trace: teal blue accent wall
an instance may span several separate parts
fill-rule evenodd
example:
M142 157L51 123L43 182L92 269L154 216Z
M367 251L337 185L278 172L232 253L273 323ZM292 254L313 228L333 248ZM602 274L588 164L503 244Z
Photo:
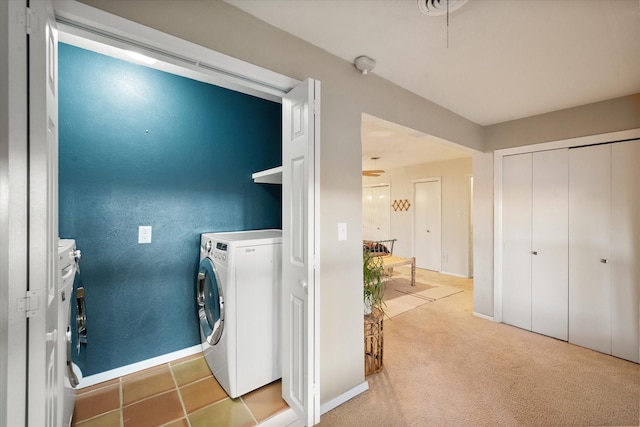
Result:
M85 375L91 375L192 346L200 343L195 302L195 278L199 261L200 233L281 227L281 186L253 184L251 173L281 165L281 105L211 85L126 62L61 43L59 47L59 228L61 237L75 239L82 253L81 274L85 288L88 320L88 344L81 364ZM138 228L141 224L153 226L152 244L137 244Z

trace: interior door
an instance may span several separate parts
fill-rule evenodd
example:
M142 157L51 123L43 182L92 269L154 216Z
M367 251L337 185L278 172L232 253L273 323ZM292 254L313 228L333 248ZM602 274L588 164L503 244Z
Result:
M58 368L57 357L58 339L64 339L64 334L57 330L57 312L58 304L56 293L58 270L57 241L58 231L57 214L58 210L57 195L58 116L57 87L57 33L51 0L30 1L30 8L26 14L29 49L29 190L29 238L28 242L29 276L28 292L31 306L36 303L38 309L28 314L28 395L27 426L57 426L61 421L62 414L58 407L60 373Z
M415 207L414 214L414 233L416 267L440 272L441 268L441 185L440 180L432 180L434 181L416 182L414 185L414 203Z
M283 203L282 315L282 397L298 415L305 425L311 426L319 422L319 321L318 317L319 287L315 268L318 264L318 231L316 227L319 206L317 186L319 182L317 165L319 148L319 107L320 83L308 78L283 97L283 183L282 195Z
M560 149L533 153L532 170L531 272L531 327L532 331L564 340L568 340L568 209L568 149Z
M569 342L609 354L611 353L611 274L610 270L611 206L611 146L608 144L569 149L569 272Z
M380 186L363 187L363 239L368 240L385 240L390 239L390 190L389 185L378 185Z
M612 355L639 363L640 359L640 262L640 186L640 140L612 143L612 214L611 259L612 308L611 313Z
M502 215L503 249L502 274L502 319L505 323L525 329L531 330L531 257L532 187L532 153L527 153L503 157Z

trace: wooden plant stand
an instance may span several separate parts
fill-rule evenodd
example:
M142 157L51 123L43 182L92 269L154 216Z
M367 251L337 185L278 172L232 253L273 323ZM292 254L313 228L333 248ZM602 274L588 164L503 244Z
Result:
M380 310L374 309L372 313L364 316L364 324L365 370L365 376L372 374L379 373L383 368L383 321L384 315Z

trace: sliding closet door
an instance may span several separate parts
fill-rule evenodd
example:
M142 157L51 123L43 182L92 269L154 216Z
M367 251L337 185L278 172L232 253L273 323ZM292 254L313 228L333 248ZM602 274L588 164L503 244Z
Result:
M503 245L502 280L502 293L503 297L502 322L525 329L531 330L531 246L532 196L532 153L516 155L503 157L503 190L502 217Z
M639 322L640 284L640 140L612 144L612 237L611 260L610 264L612 289L611 300L612 306L611 317L611 353L616 356L639 363L640 361Z
M611 353L611 282L610 278L611 204L611 145L600 145L573 149L569 150L569 323L569 342L606 353Z
M533 153L532 200L532 214L531 231L532 235L531 252L531 330L546 335L567 341L568 337L568 180L568 149L560 149Z

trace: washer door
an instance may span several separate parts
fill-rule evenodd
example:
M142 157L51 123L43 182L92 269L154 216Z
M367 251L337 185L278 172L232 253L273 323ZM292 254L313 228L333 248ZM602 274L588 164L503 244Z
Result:
M201 331L203 336L210 345L216 345L222 336L224 325L224 299L221 284L216 269L209 258L204 258L200 264L197 280L197 303L199 308L198 312Z

